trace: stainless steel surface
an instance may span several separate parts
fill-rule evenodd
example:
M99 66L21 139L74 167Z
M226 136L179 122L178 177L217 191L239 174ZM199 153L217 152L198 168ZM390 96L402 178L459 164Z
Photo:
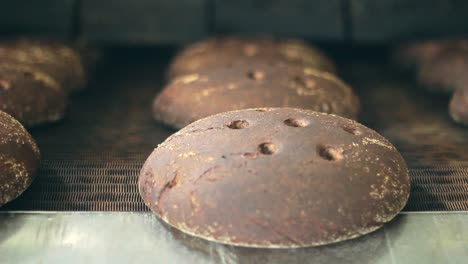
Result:
M76 212L1 212L0 217L0 263L150 263L380 263L400 264L405 263L468 263L468 212L440 213L402 213L391 223L371 234L354 240L323 247L294 250L253 250L224 246L192 238L166 228L150 213Z

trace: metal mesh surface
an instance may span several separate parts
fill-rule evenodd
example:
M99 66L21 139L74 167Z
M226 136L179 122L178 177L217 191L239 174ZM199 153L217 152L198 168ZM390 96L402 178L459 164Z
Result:
M2 210L103 211L148 211L140 198L136 183L141 166L154 147L175 131L152 121L150 106L153 98L164 82L163 74L168 56L158 51L144 50L125 56L118 53L88 90L72 98L68 115L65 120L57 124L36 128L31 131L42 151L43 159L40 171L31 187L18 199L0 209ZM387 136L402 153L409 165L412 184L412 190L409 202L405 210L416 211L438 210L443 211L468 210L468 130L452 124L445 112L446 98L416 92L414 85L407 81L397 82L395 76L379 75L377 71L387 71L376 66L358 68L355 64L349 69L344 66L345 78L358 89L364 105L362 122Z

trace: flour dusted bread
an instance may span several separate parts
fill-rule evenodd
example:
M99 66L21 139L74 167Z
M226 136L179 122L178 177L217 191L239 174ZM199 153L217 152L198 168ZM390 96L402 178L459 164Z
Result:
M0 110L0 206L5 204L16 198L25 190L26 190L33 180L39 165L40 155L37 145L29 134L19 122L9 115Z
M161 220L186 233L216 242L243 246L269 248L286 248L322 245L349 239L374 231L392 219L406 204L410 189L410 181L406 164L394 146L376 132L354 121L333 115L304 110L281 108L259 108L222 113L194 122L173 135L157 147L144 164L139 179L140 193L146 204Z
M14 62L29 66L34 67L48 74L59 83L66 93L82 89L86 83L86 79L84 67L79 54L73 49L66 45L56 41L48 40L31 40L22 39L18 40L2 40L0 43L0 61L7 61Z
M62 119L65 113L67 104L67 98L64 92L56 81L47 74L33 67L15 63L0 62L0 111L3 111L11 115L25 126L32 126L45 123L52 122Z
M266 37L249 38L245 37L218 37L199 42L185 48L176 56L170 65L168 75L170 79L179 76L193 73L199 70L204 69L216 68L220 66L224 66L229 65L233 62L238 60L250 62L262 61L267 62L274 62L279 61L301 66L313 68L334 73L336 70L335 64L318 49L299 40L277 40Z
M359 101L357 97L349 86L332 74L307 67L294 66L278 62L274 65L261 62L246 62L242 61L214 69L200 70L195 73L176 78L166 86L156 98L153 104L153 110L154 118L176 128L180 128L194 121L217 113L248 108L263 107L290 107L308 109L335 114L353 119L357 118L359 110Z

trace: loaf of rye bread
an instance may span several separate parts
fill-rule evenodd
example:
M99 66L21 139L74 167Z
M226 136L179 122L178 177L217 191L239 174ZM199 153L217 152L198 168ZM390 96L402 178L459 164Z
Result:
M406 163L394 146L376 132L352 120L332 115L305 110L281 108L259 108L222 113L196 121L174 134L156 148L146 161L140 173L139 184L140 193L147 206L163 221L186 233L212 241L241 246L268 248L286 248L322 245L349 239L374 231L392 219L406 204L410 189L410 180Z
M176 128L181 128L196 120L215 114L223 112L248 108L263 107L291 107L307 109L336 114L353 119L357 118L359 110L359 101L357 97L349 86L332 74L307 67L296 66L278 61L272 64L263 62L237 61L228 66L221 66L205 70L199 70L194 73L173 79L156 98L153 105L154 118Z
M449 113L453 120L459 124L468 125L468 41L460 41L455 43L449 48L441 52L431 60L426 62L421 65L418 71L418 81L425 87L431 90L442 91L452 93L452 98L449 104Z
M423 63L418 70L418 81L425 87L431 90L438 91L442 91L450 93L457 89L461 89L468 86L468 44L465 49L460 46L445 50L430 60Z
M11 116L1 111L0 112L0 206L5 204L16 198L25 190L26 190L33 180L39 165L40 155L39 149L33 139L21 124Z
M10 63L16 63L35 68L48 74L59 83L63 90L67 93L83 89L86 83L86 76L84 67L80 56L75 50L60 42L51 40L39 40L21 39L19 40L6 40L0 41L0 61L6 61Z
M464 40L441 40L439 41L433 41L404 45L397 50L394 54L402 66L411 66L416 69L418 82L425 88L434 91L439 91L449 93L453 93L452 98L449 104L449 113L453 120L459 124L468 125L468 101L467 97L468 91L468 41Z
M393 50L391 60L398 66L406 70L416 70L424 63L431 60L435 57L441 52L453 45L453 43L449 41L440 41L433 40L429 41L415 42L401 44Z
M299 40L279 40L267 37L258 37L254 38L240 37L218 37L199 42L185 48L177 54L169 66L168 75L169 79L179 76L195 73L199 70L206 70L229 65L233 62L240 60L246 62L252 62L263 61L267 63L280 61L333 73L336 71L336 67L332 61L323 54L319 49Z
M9 114L22 123L23 125L28 127L44 123L53 122L62 119L65 113L67 104L67 98L64 92L56 81L47 74L34 67L29 66L12 62L0 62L0 110Z

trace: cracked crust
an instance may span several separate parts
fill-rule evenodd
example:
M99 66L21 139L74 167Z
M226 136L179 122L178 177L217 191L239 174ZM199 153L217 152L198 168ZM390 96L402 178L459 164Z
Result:
M354 121L336 116L305 110L286 108L259 108L222 113L196 121L174 134L156 148L144 164L139 177L139 190L147 206L166 223L186 233L209 240L234 245L267 248L290 248L323 245L353 238L374 231L393 218L405 205L409 196L410 182L406 163L392 144L374 131Z
M337 68L332 61L328 58L319 49L299 40L294 39L286 40L277 40L267 37L252 38L234 37L220 37L205 40L191 45L182 50L174 59L171 64L168 73L169 80L179 76L191 74L202 69L209 69L227 65L238 60L246 62L267 61L280 61L305 67L315 68L324 71L335 73Z
M5 112L11 115L21 123L28 127L44 123L53 122L62 119L65 113L67 104L67 97L57 82L46 74L29 66L21 65L14 63L2 62L0 65L0 110Z
M67 93L82 89L86 86L86 76L83 64L80 55L73 49L64 44L50 40L30 40L21 39L17 40L9 40L0 42L0 60L7 61L20 64L38 69L44 72L53 78L61 87Z
M230 66L220 67L218 69L202 70L192 74L178 77L168 84L156 98L153 104L153 115L155 119L173 127L181 128L199 119L222 112L258 107L291 107L300 108L335 114L353 119L357 118L360 106L359 100L350 87L334 75L311 68L295 66L278 62L272 65L260 62L247 63L243 62L233 62Z
M0 111L0 206L5 204L16 198L25 190L26 190L33 180L39 165L40 153L35 142L29 134L19 122L9 115Z

